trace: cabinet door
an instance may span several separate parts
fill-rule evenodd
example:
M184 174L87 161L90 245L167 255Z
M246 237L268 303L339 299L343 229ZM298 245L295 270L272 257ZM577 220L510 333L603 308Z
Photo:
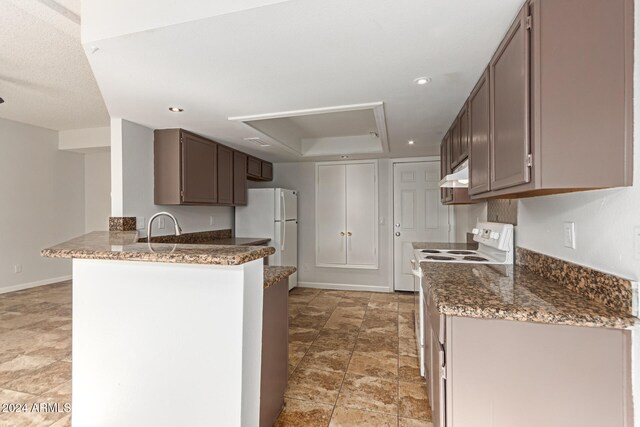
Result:
M447 143L448 133L441 142L440 149L440 162L441 178L445 177L447 173ZM444 204L446 201L447 193L446 188L440 188L441 198L441 202Z
M272 163L264 161L262 161L261 164L261 176L264 181L271 181L273 178L273 167Z
M218 193L218 204L227 204L231 205L233 202L233 151L229 148L218 144L217 161Z
M491 118L492 137L490 141L491 153L491 189L496 190L530 182L530 172L527 162L527 157L530 152L530 145L529 66L529 33L526 23L529 8L525 6L512 26L490 62Z
M237 151L233 151L233 205L247 205L247 155Z
M449 143L450 146L449 151L449 174L458 164L458 158L460 154L460 139L461 133L459 117L454 121L450 136L451 140Z
M469 194L479 194L490 190L489 180L490 164L490 149L489 145L490 137L490 121L489 82L489 70L487 69L472 92L469 99L470 130L469 128L470 140L469 154L470 164L469 169L470 173Z
M445 164L446 168L445 175L451 174L452 170L451 164L452 152L452 148L454 139L453 137L455 126L449 133L445 142L445 152L446 160ZM453 188L445 188L445 202L453 202Z
M217 196L216 175L215 173L217 156L216 143L182 131L181 138L182 160L182 203L215 203L218 201Z
M317 227L316 240L316 262L318 266L344 265L346 261L346 191L345 183L346 173L346 165L319 165L317 171L317 191L316 220Z
M463 162L468 156L469 152L469 115L467 103L466 102L460 114L459 119L460 134L458 156L457 163L459 164Z
M248 156L247 163L247 172L249 176L256 178L261 178L262 169L261 168L261 160L252 156Z
M354 266L377 266L377 225L375 167L375 163L359 163L346 165L346 212L347 234L347 264Z

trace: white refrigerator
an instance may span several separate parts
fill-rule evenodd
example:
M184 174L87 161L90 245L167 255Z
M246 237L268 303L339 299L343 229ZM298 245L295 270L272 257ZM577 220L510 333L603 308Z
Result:
M239 206L235 208L235 237L248 237L271 238L269 245L275 248L277 252L269 257L269 265L278 266L292 266L297 267L297 191L279 188L248 189L248 202L246 206ZM297 285L297 272L289 277L289 290Z

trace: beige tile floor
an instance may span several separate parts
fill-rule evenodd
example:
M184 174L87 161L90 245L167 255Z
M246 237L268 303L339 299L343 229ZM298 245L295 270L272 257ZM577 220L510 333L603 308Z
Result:
M413 300L411 295L319 290L298 288L290 292L289 307L289 381L285 396L286 406L276 426L370 426L432 426L426 386L419 373L413 318Z
M46 286L0 295L0 426L13 427L59 427L71 425L70 414L65 412L63 405L71 403L71 287L69 282Z
M412 318L412 299L407 295L317 290L297 288L291 292L289 311L290 322L289 381L286 397L286 406L276 426L399 426L432 426L426 388L419 374ZM0 295L0 427L62 427L71 425L71 414L64 412L63 404L71 402L71 283L63 283ZM47 404L49 411L35 411ZM1 405L14 404L12 408Z

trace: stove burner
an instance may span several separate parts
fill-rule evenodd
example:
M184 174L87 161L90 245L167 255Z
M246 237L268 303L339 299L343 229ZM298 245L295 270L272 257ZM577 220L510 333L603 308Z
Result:
M456 259L452 257L442 256L428 256L424 259L430 260L447 261L451 260L455 260Z
M461 255L475 255L475 252L462 250L451 250L449 251L446 252L450 254Z
M482 257L476 256L467 256L463 257L463 260L470 261L488 261L488 259Z
M441 253L441 251L437 250L432 250L426 249L428 250L423 250L420 252L425 253L430 253L434 254L437 253Z

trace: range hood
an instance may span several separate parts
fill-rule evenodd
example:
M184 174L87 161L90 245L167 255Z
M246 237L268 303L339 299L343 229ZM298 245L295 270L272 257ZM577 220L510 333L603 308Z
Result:
M458 166L454 170L451 174L447 175L438 183L441 188L468 188L469 179L468 174L468 160L466 160Z

